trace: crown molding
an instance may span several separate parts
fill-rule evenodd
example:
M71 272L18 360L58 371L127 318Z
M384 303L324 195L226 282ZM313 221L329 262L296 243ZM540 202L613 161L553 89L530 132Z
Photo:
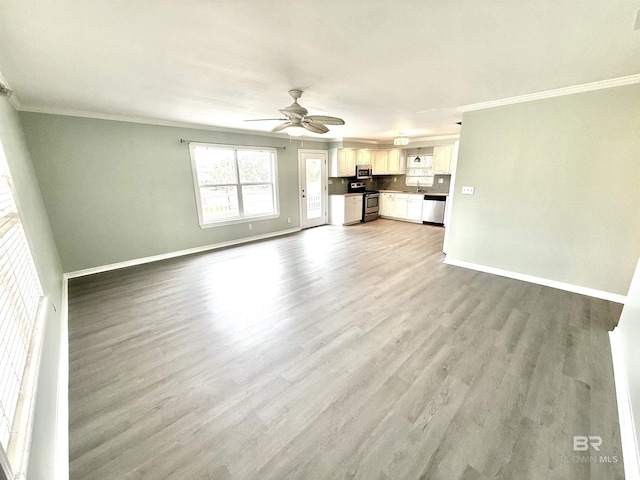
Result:
M260 136L283 139L290 139L319 142L332 142L337 140L337 138L304 136L300 137L290 137L285 133L280 133L264 132L252 130L199 124L158 119L123 115L119 114L111 114L71 109L60 108L29 105L23 105L16 109L23 112L38 113L94 119L143 124L149 125L212 131L226 133Z
M419 142L437 141L442 140L456 140L460 138L460 134L449 134L445 135L442 135L422 137L410 138L410 142L408 145ZM407 148L409 146L404 146Z
M15 93L6 79L0 70L0 83L6 87L9 91L9 94L7 96L9 102L16 110L20 110L21 105L19 100Z
M640 74L622 77L566 87L513 97L462 106L457 109L462 112L467 112L514 104L556 97L591 91L640 83Z
M368 144L377 145L384 142L370 139L355 138L349 137L345 137L341 139L343 143L347 142L347 143L351 142L352 143L361 143Z

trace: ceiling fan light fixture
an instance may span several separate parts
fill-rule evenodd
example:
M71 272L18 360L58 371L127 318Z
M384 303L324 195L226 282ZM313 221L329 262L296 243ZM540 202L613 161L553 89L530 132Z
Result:
M297 126L289 126L286 131L287 131L288 135L292 137L300 137L304 135L305 131L303 127Z

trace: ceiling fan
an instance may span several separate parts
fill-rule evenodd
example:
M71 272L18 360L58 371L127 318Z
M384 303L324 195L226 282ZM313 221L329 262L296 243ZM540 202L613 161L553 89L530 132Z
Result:
M308 115L308 111L297 102L304 91L297 89L288 90L289 95L295 100L292 104L284 108L279 110L286 118L245 120L248 121L255 121L278 120L285 121L285 123L279 124L270 131L275 132L279 132L288 128L287 133L291 136L299 136L303 135L305 129L314 133L321 134L327 133L329 130L325 125L343 125L346 123L342 119L335 117L319 115Z

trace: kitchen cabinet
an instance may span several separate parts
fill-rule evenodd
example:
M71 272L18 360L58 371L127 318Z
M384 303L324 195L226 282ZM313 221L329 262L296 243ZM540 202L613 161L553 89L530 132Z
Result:
M379 175L386 174L387 163L388 151L386 150L373 150L372 153L372 157L373 175Z
M363 198L362 194L348 194L344 195L329 195L329 223L335 225L346 225L358 223L362 220L363 206Z
M392 149L388 150L376 150L372 151L372 157L373 175L379 175L398 174L405 173L404 164L401 160L401 150L397 149Z
M451 174L451 159L453 148L452 144L448 146L435 146L433 152L433 174Z
M387 217L391 215L389 213L391 208L390 207L391 202L395 200L394 194L388 193L380 193L379 215L382 217Z
M372 165L374 175L404 174L405 166L400 149L385 149L379 150L346 148L333 148L329 150L329 177L353 177L355 174L355 164L362 164Z
M358 149L357 152L357 164L363 164L367 165L372 164L372 153L373 151L369 149Z
M408 203L409 195L405 194L396 194L395 203L395 207L393 213L393 217L401 219L407 219Z
M405 169L404 168L404 162L401 161L401 151L398 149L389 150L387 161L387 174L399 174L404 173Z
M357 149L345 148L333 148L329 150L329 177L351 177L355 176L355 169L357 154Z
M408 205L407 210L407 220L413 221L421 223L422 219L423 195L409 195Z
M424 194L396 193L388 193L382 192L380 195L380 216L382 217L415 222L422 223L422 207Z

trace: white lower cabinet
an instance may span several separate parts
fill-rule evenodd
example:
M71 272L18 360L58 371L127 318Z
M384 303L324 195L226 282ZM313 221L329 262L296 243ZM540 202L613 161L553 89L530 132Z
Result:
M424 194L387 193L380 193L380 216L395 219L422 223L422 205Z
M422 223L422 210L424 195L409 195L408 205L407 212L407 220L419 222Z
M396 194L395 208L393 212L393 217L401 219L407 219L408 201L409 195L405 194Z
M329 223L335 225L346 225L358 223L362 220L363 202L363 198L362 194L330 195L329 200Z
M394 200L393 194L387 193L380 193L379 212L380 217L388 217L389 215L391 201Z

